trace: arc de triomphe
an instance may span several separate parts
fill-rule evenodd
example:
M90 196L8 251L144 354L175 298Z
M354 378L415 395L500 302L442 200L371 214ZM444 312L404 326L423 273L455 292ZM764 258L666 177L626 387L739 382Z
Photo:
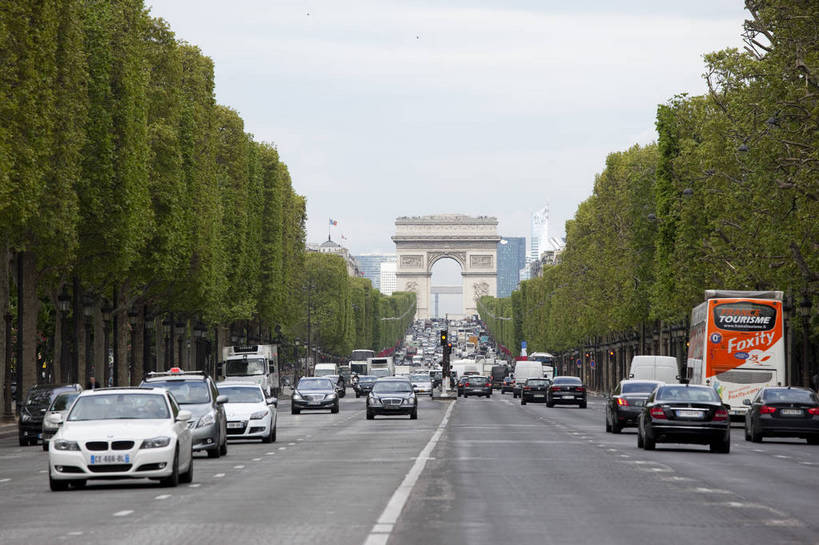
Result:
M477 300L484 295L497 296L497 245L500 239L497 233L498 220L493 217L472 217L464 215L450 214L413 217L400 217L396 219L396 234L392 238L396 245L397 261L397 290L417 293L416 319L430 319L431 278L433 265L440 259L452 258L461 266L463 282L463 308L466 315L477 314Z

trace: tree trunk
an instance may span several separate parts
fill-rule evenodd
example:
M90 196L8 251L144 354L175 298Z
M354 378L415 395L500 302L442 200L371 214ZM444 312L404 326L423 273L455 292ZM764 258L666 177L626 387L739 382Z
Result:
M22 299L23 311L22 322L18 327L18 342L22 342L22 355L18 372L22 371L22 389L21 396L25 396L29 388L37 384L40 373L39 364L37 355L39 334L37 328L37 322L40 306L39 298L37 296L37 279L35 254L29 252L20 252L18 257L21 261L22 278L18 278L18 282L22 282Z
M10 255L8 249L8 244L5 239L0 242L0 410L3 414L7 414L10 407L10 374L6 371L10 361L6 361L6 328L5 317L9 310L10 288L9 278L10 270L9 265ZM7 391L9 395L7 398Z

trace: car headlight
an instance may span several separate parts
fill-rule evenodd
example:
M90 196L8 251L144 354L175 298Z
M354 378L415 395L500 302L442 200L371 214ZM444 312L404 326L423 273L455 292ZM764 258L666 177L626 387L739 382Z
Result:
M203 416L199 420L196 427L198 428L213 424L215 420L213 413L208 413Z
M292 396L293 401L294 400L301 401L303 400L301 395L297 392L294 392Z
M382 403L381 402L380 398L373 396L371 396L370 399L370 404L373 405L379 405Z
M78 443L74 441L60 439L52 442L52 447L57 450L66 451L79 451L80 449Z
M337 398L337 394L333 393L326 395L326 399L332 400Z
M171 438L166 436L161 436L152 438L143 440L143 441L140 447L142 449L146 449L167 447L169 445Z
M263 410L254 413L250 415L250 419L253 420L259 419L263 419L269 412L265 410Z

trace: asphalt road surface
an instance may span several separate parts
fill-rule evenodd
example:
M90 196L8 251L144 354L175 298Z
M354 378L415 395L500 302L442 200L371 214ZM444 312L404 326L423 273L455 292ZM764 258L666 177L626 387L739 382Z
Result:
M744 442L741 428L734 429L731 455L710 454L704 446L659 445L655 452L638 450L633 429L618 435L604 433L602 401L592 399L587 410L531 404L522 406L509 395L494 394L492 399L460 399L455 403L422 398L417 422L404 417L364 419L364 399L344 398L340 414L321 412L290 415L288 402L281 403L277 443L231 443L227 457L213 460L197 454L193 484L166 489L151 481L90 481L86 489L55 493L48 489L47 454L38 447L18 447L14 434L0 435L0 544L272 544L485 544L508 543L581 544L819 544L819 448L798 440L766 441L760 445Z

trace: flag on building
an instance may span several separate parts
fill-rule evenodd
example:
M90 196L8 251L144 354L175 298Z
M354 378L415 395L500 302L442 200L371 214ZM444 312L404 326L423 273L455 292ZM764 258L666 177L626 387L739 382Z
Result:
M338 224L339 223L335 220L331 218L329 220L329 225L332 226L337 226Z

